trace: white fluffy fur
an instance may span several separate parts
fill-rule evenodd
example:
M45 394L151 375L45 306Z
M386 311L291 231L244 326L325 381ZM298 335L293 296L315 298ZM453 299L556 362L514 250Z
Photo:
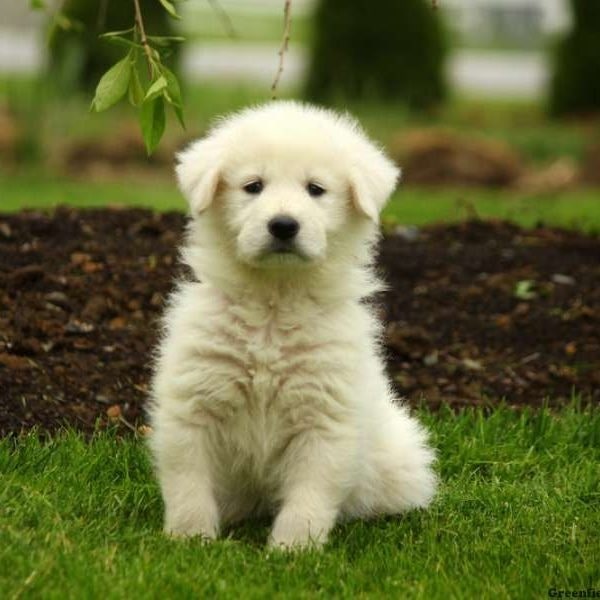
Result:
M172 297L164 320L165 330L156 365L150 411L153 427L151 444L165 504L165 530L172 535L216 537L222 526L258 514L274 514L270 545L294 549L324 542L337 519L392 514L429 504L434 492L433 456L422 427L398 403L390 390L379 351L379 325L366 298L381 287L370 266L379 212L396 184L398 171L349 118L294 102L276 102L243 111L220 122L210 133L180 154L177 172L181 188L188 199L192 216L183 255L199 281L182 283ZM295 254L270 255L267 221L278 213L295 217L300 224ZM261 195L250 196L241 187L258 176L265 182ZM307 181L316 181L328 191L319 198L306 193Z

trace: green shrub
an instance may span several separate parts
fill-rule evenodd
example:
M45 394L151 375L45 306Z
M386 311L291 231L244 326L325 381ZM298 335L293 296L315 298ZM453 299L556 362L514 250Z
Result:
M49 44L49 69L51 80L59 90L69 93L74 90L93 91L103 73L125 55L127 49L98 37L100 33L130 29L134 22L134 3L130 0L65 0L62 12L68 19L66 27L52 26ZM167 36L176 34L173 30L173 21L158 0L139 0L147 35ZM174 45L172 57L165 62L174 70L178 56L178 46Z
M555 51L550 93L550 113L556 116L590 113L600 111L600 3L596 0L571 0L573 19L573 28L560 42Z
M429 0L379 0L375 3L370 0L320 0L316 8L314 37L306 93L308 100L329 104L335 100L379 100L402 101L412 108L428 108L444 99L446 92L443 70L446 45L438 11L434 10Z

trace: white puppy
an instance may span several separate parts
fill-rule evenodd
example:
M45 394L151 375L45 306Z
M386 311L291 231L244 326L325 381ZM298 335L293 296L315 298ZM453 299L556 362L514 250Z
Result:
M365 136L354 121L321 109L292 102L276 102L247 110L219 122L207 136L180 154L177 175L192 215L183 256L199 281L182 283L172 297L165 318L165 331L157 360L150 411L153 428L151 444L165 504L165 529L170 535L216 537L221 526L258 514L275 514L270 545L294 549L324 542L337 519L399 513L407 508L427 506L434 492L433 455L422 428L397 402L390 389L379 350L380 329L372 307L364 300L382 287L370 267L378 230L378 214L395 185L399 171Z

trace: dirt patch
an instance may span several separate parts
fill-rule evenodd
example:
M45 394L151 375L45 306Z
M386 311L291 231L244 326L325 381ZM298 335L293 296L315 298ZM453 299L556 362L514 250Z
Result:
M561 157L543 165L527 164L511 146L498 140L476 136L471 136L444 129L415 129L396 135L390 145L390 154L402 168L404 182L415 185L438 186L456 185L494 188L507 187L529 193L554 193L575 188L583 183L595 185L599 182L598 151L592 147L588 150L582 167L570 157Z
M582 178L585 183L592 185L600 185L600 144L589 145L586 151L583 162Z
M411 399L424 395L428 403L479 404L504 398L510 404L540 405L546 400L552 403L565 402L576 390L597 403L600 395L600 240L573 232L543 228L526 231L507 223L474 221L457 225L429 227L414 242L404 242L396 237L389 237L382 243L381 260L393 290L385 299L390 368L401 391Z
M148 157L140 131L132 126L125 126L120 129L117 134L109 138L101 139L90 137L68 142L59 153L57 166L68 175L80 177L109 178L131 169L143 169L172 168L173 152L160 148L152 155Z
M516 182L517 189L527 193L556 193L572 189L581 183L581 170L573 160L565 157L556 160L546 166L535 168L531 168L522 175Z
M412 402L460 405L495 402L504 396L511 405L540 405L547 397L553 404L568 401L574 389L596 403L600 398L600 239L546 227L527 232L509 224L472 222L459 225L430 227L418 232L400 229L382 241L380 263L392 289L381 297L381 314L385 317L388 366L398 390ZM148 211L111 209L86 211L62 208L51 214L32 212L0 216L0 434L38 427L52 431L65 424L87 431L114 422L125 428L141 425L149 375L150 352L156 341L157 319L177 271L176 249L185 218L177 213L156 215Z
M390 144L390 153L403 168L403 178L406 183L434 185L464 185L498 187L508 186L516 182L522 172L521 159L508 145L496 140L469 137L449 131L425 129L427 130L414 130L399 136Z
M202 131L185 132L170 136L163 140L158 148L149 156L146 150L138 124L125 121L109 136L91 136L68 140L59 144L49 162L50 166L72 178L101 181L110 180L131 174L154 179L172 175L174 164L174 156L191 142L203 135Z
M23 137L23 133L15 117L9 109L5 106L0 104L0 160L5 164L11 164L16 158L18 153L18 149Z

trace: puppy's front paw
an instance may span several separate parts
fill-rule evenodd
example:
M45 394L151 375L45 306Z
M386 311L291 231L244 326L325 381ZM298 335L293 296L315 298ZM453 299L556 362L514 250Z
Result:
M198 515L193 519L189 518L185 519L166 518L164 526L164 533L170 537L179 539L183 538L200 537L204 540L211 541L217 538L218 534L218 525L215 520L207 517L202 518Z
M274 525L273 530L269 539L269 546L274 549L279 549L289 551L295 551L320 548L326 541L329 528L322 525L316 526L305 516L298 514L281 514L277 519Z

